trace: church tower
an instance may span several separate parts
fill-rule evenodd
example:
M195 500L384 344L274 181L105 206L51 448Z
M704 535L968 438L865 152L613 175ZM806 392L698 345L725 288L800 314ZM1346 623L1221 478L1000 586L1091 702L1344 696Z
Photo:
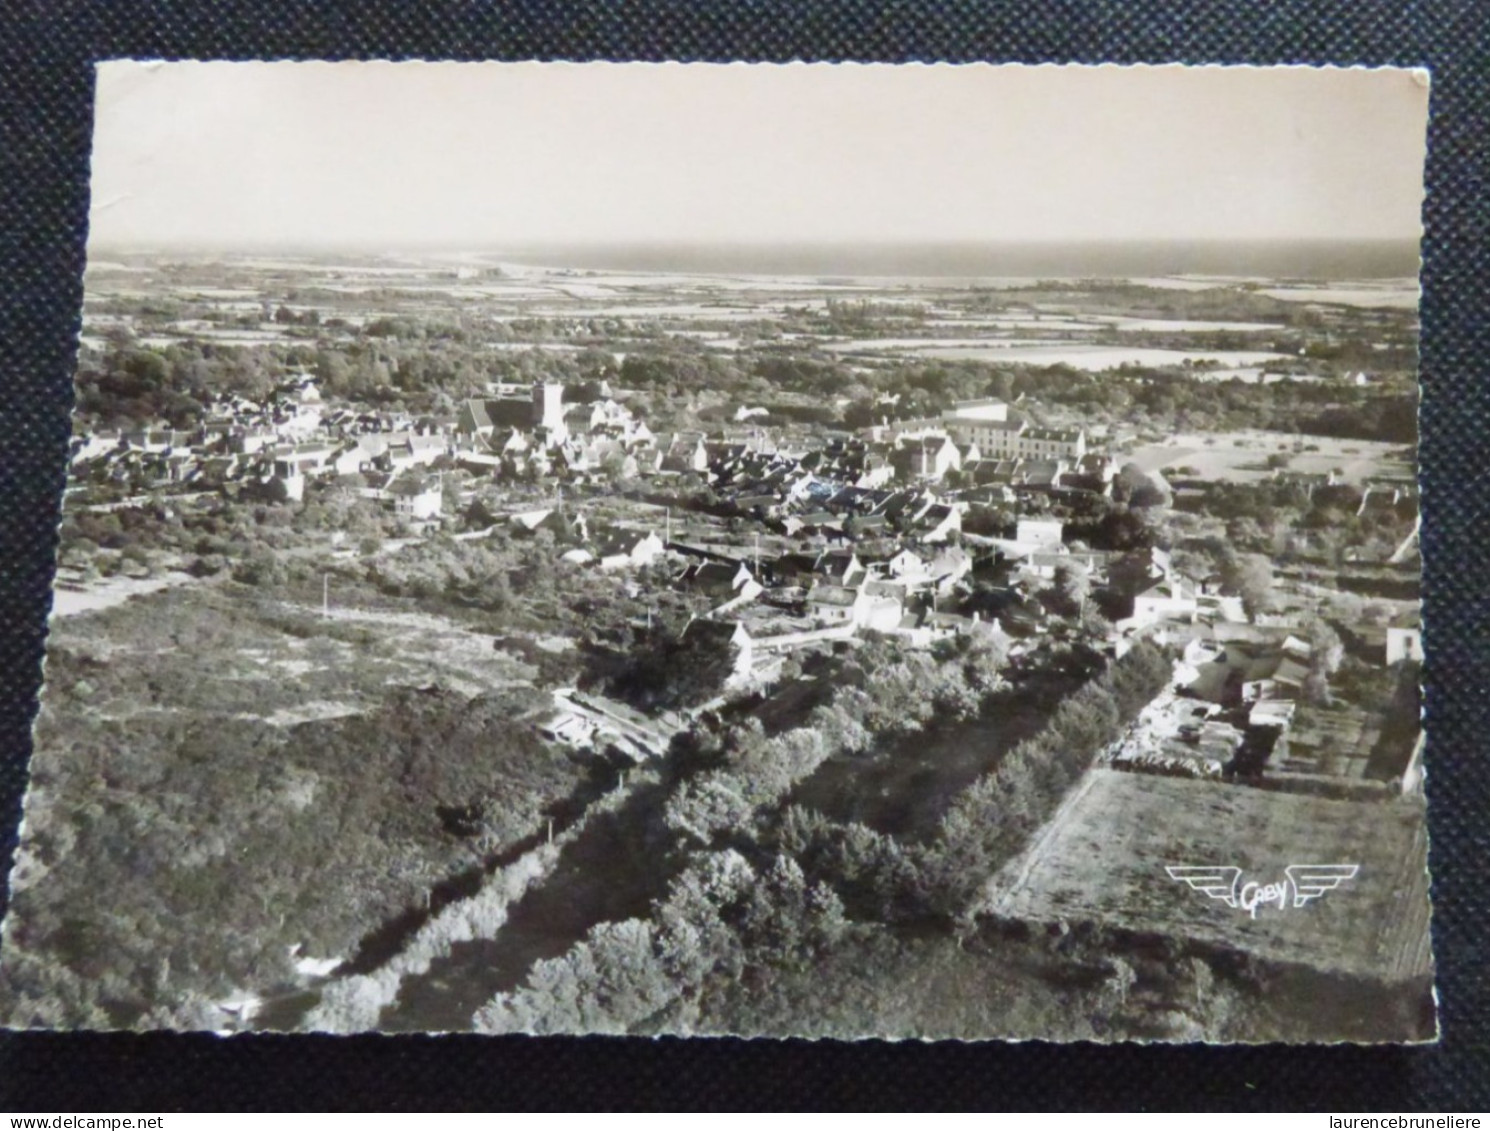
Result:
M563 401L564 384L555 382L541 382L533 384L533 427L544 428L555 431L561 428L564 414Z

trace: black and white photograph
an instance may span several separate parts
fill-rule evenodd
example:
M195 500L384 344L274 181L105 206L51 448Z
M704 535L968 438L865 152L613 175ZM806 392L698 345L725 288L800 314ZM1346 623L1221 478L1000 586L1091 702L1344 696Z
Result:
M1430 78L1422 69L1342 67L118 61L99 63L73 425L34 751L0 948L0 1024L18 1029L445 1033L1251 1043L1423 1043L1438 1038L1430 930L1417 457L1420 239Z

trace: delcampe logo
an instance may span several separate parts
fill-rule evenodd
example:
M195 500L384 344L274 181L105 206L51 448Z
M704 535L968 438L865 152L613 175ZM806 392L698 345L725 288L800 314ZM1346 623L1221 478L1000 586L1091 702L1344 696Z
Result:
M1247 912L1255 920L1259 909L1275 905L1281 911L1289 907L1298 908L1355 878L1359 870L1357 864L1296 864L1287 866L1282 880L1266 883L1252 882L1242 883L1243 870L1237 867L1191 866L1166 866L1166 871L1171 878L1185 883L1200 893Z

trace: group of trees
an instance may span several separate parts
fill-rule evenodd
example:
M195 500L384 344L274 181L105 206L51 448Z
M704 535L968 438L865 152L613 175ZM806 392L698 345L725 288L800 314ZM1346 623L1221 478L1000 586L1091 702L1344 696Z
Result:
M1305 627L1305 636L1311 648L1308 674L1305 678L1303 691L1307 701L1313 704L1329 704L1332 700L1330 681L1341 668L1345 655L1342 638L1332 625L1322 618L1313 617ZM1380 704L1364 704L1375 708Z
M926 719L873 711L884 687L911 681L892 669L906 661L883 644L882 655L866 658L866 686L845 682L813 710L807 725L769 735L753 721L692 743L692 770L677 783L664 818L680 835L689 862L647 919L600 925L562 957L537 964L519 989L499 995L476 1015L477 1028L497 1032L728 1030L741 998L731 987L753 986L763 993L817 971L836 970L886 924L940 923L943 930L968 914L984 881L1054 809L1073 780L1169 678L1170 663L1158 648L1142 644L1062 703L1038 736L1018 746L991 772L957 796L935 839L910 844L855 823L839 823L800 805L779 806L791 787L824 761L884 735L888 728L924 726ZM873 970L859 970L868 990L875 984ZM958 668L958 657L944 657L940 667ZM902 688L884 693L898 703Z
M376 408L417 413L453 413L466 398L484 395L491 381L559 380L577 386L616 375L613 355L603 351L511 351L495 357L463 335L371 333L365 335L346 342L318 341L240 346L188 339L161 347L143 347L128 342L113 344L100 355L84 357L76 376L77 409L81 417L95 427L147 426L162 420L174 428L190 429L199 423L216 397L231 393L264 404L289 374L307 372L317 377L323 396Z
M1350 550L1368 560L1385 560L1411 529L1416 505L1410 501L1393 508L1371 508L1360 514L1361 488L1345 484L1309 488L1300 482L1285 478L1244 483L1220 481L1205 483L1199 510L1226 523L1227 546L1237 554L1262 554L1279 562L1317 562L1331 567L1343 565Z
M188 429L196 425L213 399L222 394L239 394L254 400L264 400L283 379L288 366L311 359L306 352L293 350L245 349L198 342L185 342L159 350L126 344L113 347L95 360L84 359L76 376L76 409L82 419L101 427L147 426L163 420L173 428Z
M842 936L847 927L840 902L829 888L809 883L797 863L782 856L755 866L734 850L700 853L655 906L650 919L599 924L583 941L558 958L538 962L521 988L497 996L473 1018L477 1030L488 1032L571 1032L625 1033L648 1024L690 1028L708 982L718 979L757 981L780 971L804 971Z
M0 1014L15 1025L219 1028L225 1019L213 1004L249 989L262 993L292 984L291 950L318 957L352 956L368 932L414 907L443 879L479 865L487 851L534 832L544 809L583 788L586 769L514 721L546 707L546 697L521 687L477 697L399 689L374 712L280 728L247 716L253 688L213 669L244 642L244 626L198 602L187 618L159 616L132 639L137 647L178 645L151 664L98 663L85 648L53 641L48 704L39 723L25 863L12 890L6 964L0 975ZM121 719L114 713L133 703L136 712Z
M620 366L608 348L618 330L599 325L565 340L584 349L543 350L547 327L533 326L535 349L490 351L484 343L513 331L507 324L473 325L411 314L375 320L347 335L242 347L186 339L157 350L122 340L79 367L79 410L90 420L109 425L165 420L177 427L191 427L214 395L227 391L262 400L286 371L305 370L317 375L327 396L415 412L451 412L466 397L481 395L491 380L559 380L574 384L606 378L639 393L638 404L659 410L659 422L687 423L687 416L729 403L770 403L777 414L797 412L806 422L860 428L886 415L913 416L935 413L961 399L992 396L1074 410L1088 423L1124 421L1159 428L1195 430L1255 427L1411 444L1416 439L1416 390L1411 359L1369 350L1368 368L1390 367L1379 383L1361 387L1343 382L1207 380L1192 369L1127 367L1098 375L1066 364L1038 367L973 360L895 359L868 370L810 346L781 347L762 340L733 353L705 349L696 341L626 331L627 353ZM901 321L915 313L905 308L839 303L819 333L854 333L866 317L878 327L891 314ZM1346 368L1353 357L1340 354L1314 364Z
M130 562L184 569L199 576L247 570L243 579L258 584L308 571L310 563L292 552L311 544L323 544L327 532L334 529L354 538L381 538L396 528L394 517L351 493L326 492L298 509L227 497L177 506L167 501L102 510L67 509L59 533L59 561L70 568L106 574Z
M672 629L661 618L648 630L630 633L630 643L620 657L619 669L607 680L607 691L643 709L672 709L699 706L722 693L736 663L737 649L722 642L718 636Z
M996 769L965 790L949 809L936 840L929 847L922 867L936 877L937 908L945 914L962 914L990 874L1024 845L1031 833L1051 816L1068 790L1104 746L1117 739L1142 708L1172 680L1172 663L1160 648L1145 640L1060 704L1041 733L1008 752Z
M1060 702L1039 732L1002 754L995 766L952 797L933 836L923 841L910 841L870 829L861 823L837 821L801 806L789 807L770 828L768 842L799 860L810 878L829 884L856 917L892 922L952 921L966 914L986 880L1024 845L1030 835L1050 817L1068 790L1096 756L1172 678L1170 662L1161 650L1145 641Z
M859 757L876 745L923 731L932 724L953 725L977 715L990 695L1002 686L1003 646L994 638L966 640L934 655L912 650L891 639L869 639L815 678L833 690L812 708L801 725L769 735L758 719L748 718L726 728L712 729L704 722L683 743L689 763L698 771L681 783L667 806L667 823L690 841L706 846L741 832L832 756Z

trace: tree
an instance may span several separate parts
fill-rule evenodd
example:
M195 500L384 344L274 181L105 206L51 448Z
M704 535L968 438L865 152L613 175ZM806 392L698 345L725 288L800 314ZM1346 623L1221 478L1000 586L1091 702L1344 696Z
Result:
M443 514L452 515L459 513L461 498L461 492L460 483L456 477L445 475L441 481L442 505Z
M1093 641L1099 641L1106 638L1112 627L1111 623L1099 610L1094 602L1088 602L1084 606L1079 619L1079 628L1083 636Z
M606 453L601 462L601 470L612 487L618 486L625 480L626 456L625 451L616 450Z
M1113 483L1113 497L1126 502L1132 507L1158 507L1169 506L1172 502L1172 493L1159 473L1147 473L1135 463L1130 463L1121 468Z
M844 408L844 426L855 430L872 426L876 421L876 416L873 405L866 399L853 401Z
M734 670L738 649L734 644L721 639L720 625L710 622L699 622L701 628L675 635L658 625L649 638L631 650L630 661L612 680L611 691L638 705L670 707L693 706L706 701L721 693Z
M1332 625L1320 618L1313 618L1306 626L1306 635L1312 649L1311 656L1311 666L1318 669L1326 676L1332 675L1339 669L1344 657L1344 647L1342 639Z
M825 885L809 885L800 866L790 857L778 856L746 896L740 922L740 936L751 958L760 962L790 967L806 967L815 953L836 940L844 928L844 911L838 897Z
M1118 506L1109 511L1099 522L1092 541L1103 548L1120 551L1148 548L1154 545L1154 532L1144 517L1141 508L1136 510L1125 506Z
M1329 682L1331 677L1340 667L1344 657L1344 647L1340 636L1330 624L1322 619L1314 618L1306 627L1306 634L1311 646L1310 669L1304 681L1303 689L1306 698L1310 703L1327 704L1332 700Z
M1071 617L1079 616L1084 609L1090 590L1090 580L1087 570L1079 564L1063 562L1056 567L1053 580L1044 595L1047 604L1060 615Z
M1224 583L1241 597L1245 613L1254 621L1262 614L1272 611L1275 607L1274 577L1271 564L1266 557L1256 554L1246 554L1233 557L1225 565Z
M971 689L984 696L1004 686L1005 681L1002 673L1006 665L1008 649L1005 638L988 635L959 637L963 677Z

